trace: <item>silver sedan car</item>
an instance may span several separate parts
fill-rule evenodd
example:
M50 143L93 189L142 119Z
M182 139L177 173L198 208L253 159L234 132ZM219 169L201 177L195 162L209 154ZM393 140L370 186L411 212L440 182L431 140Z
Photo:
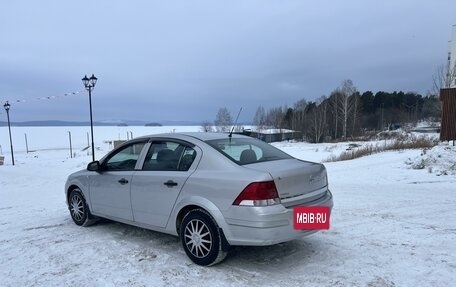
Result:
M216 133L173 133L141 137L126 142L106 155L100 160L89 163L86 169L69 175L65 188L65 195L71 216L76 225L87 226L100 217L152 230L179 236L186 254L196 264L206 266L215 264L223 260L231 246L240 245L263 246L294 240L312 233L317 230L294 228L293 211L295 207L322 206L331 209L333 205L332 195L328 187L326 169L322 164L299 160L264 142L247 136Z

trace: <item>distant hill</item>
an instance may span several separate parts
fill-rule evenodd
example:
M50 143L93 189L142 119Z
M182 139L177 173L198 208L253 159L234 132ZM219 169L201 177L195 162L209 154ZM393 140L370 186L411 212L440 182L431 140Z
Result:
M149 123L145 124L145 126L149 126L158 127L163 125L159 123L158 123Z

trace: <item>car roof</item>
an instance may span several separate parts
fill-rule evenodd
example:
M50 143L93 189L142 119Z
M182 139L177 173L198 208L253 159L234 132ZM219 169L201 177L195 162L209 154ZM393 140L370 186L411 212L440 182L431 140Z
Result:
M197 139L203 141L228 138L230 133L203 132L177 132L175 133L166 133L149 135L141 137L142 138L157 138L161 137L168 138L173 138L177 139L186 140L190 137L190 138ZM232 134L232 138L249 138L249 137L242 135L236 134Z
M201 140L204 141L216 139L220 139L229 138L229 133L223 133L205 132L189 132L185 133L182 133L182 135L193 137ZM231 136L234 138L244 138L247 136L236 134L232 134Z

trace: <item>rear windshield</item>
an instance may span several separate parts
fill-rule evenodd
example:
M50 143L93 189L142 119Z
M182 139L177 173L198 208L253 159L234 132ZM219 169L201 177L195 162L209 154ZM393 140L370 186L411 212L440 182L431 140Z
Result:
M291 159L292 157L284 152L266 143L256 139L250 138L233 138L231 139L228 138L224 139L209 140L205 142L237 164L242 165L260 162L271 161L285 159Z

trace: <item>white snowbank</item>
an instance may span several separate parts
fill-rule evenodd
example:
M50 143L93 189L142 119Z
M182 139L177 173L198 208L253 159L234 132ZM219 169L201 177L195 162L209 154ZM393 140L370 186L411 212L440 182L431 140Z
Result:
M442 175L456 175L456 147L447 144L441 144L429 150L422 150L420 155L413 158L409 158L404 162L413 169L425 169L429 172L439 176Z

